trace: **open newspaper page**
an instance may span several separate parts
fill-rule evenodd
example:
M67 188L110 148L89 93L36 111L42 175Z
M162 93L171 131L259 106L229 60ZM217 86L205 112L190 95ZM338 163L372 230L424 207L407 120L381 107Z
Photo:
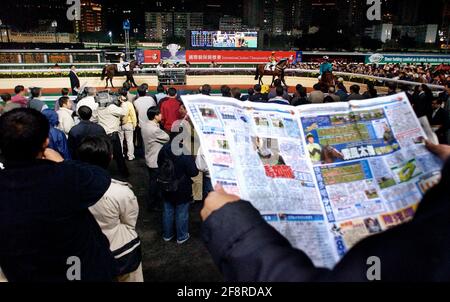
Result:
M210 171L213 183L221 183L228 192L232 192L249 201L260 211L264 218L278 230L296 247L306 252L317 266L330 267L336 262L337 256L330 241L327 223L314 175L312 164L308 156L299 122L299 117L295 107L247 102L243 103L230 98L212 97L197 95L182 97L197 131Z
M316 177L325 211L337 252L342 256L356 243L366 237L412 219L418 204L425 192L439 181L442 163L424 147L423 140L426 136L419 123L405 94L400 94L364 101L351 101L348 105L344 103L336 103L318 106L310 105L298 107L310 157L313 163Z
M196 95L182 97L199 136L213 183L221 183L227 191L251 202L261 213L266 220L290 241L293 246L302 250L310 257L316 266L331 268L357 241L411 218L424 192L438 180L441 163L425 149L420 139L425 136L405 96L400 95L355 103L338 103L295 107L273 104L242 102L229 98Z

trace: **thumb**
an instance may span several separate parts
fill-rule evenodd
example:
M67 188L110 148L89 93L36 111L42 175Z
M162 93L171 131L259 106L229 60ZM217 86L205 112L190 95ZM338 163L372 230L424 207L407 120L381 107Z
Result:
M215 191L219 193L223 193L226 194L226 193L222 185L218 183L217 183L214 188Z

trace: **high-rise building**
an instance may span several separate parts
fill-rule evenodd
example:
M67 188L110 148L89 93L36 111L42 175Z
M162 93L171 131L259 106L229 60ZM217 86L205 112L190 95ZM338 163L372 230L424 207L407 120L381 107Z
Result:
M233 16L226 15L222 17L221 17L219 21L219 30L224 31L242 30L243 27L242 22L242 18L237 17Z
M397 0L396 3L397 7L397 11L398 23L404 25L415 25L419 23L421 21L419 17L420 16L420 12L421 0Z
M166 38L174 36L177 37L185 37L187 30L203 30L203 13L199 12L188 13L186 12L147 12L145 15L146 39L166 42Z
M273 3L273 19L272 24L273 28L272 29L272 33L275 35L279 35L283 34L285 21L285 8L286 10L285 3L281 0L274 0Z
M102 5L91 0L81 0L81 17L79 21L75 21L75 31L77 34L82 33L99 32L104 30L104 25L102 9Z
M243 23L247 25L248 27L253 28L262 28L264 21L264 0L245 0L247 1L243 1Z
M298 0L294 1L295 8L294 17L294 27L299 29L306 30L310 27L312 19L312 0Z
M311 25L326 28L336 28L338 17L340 17L338 14L337 0L312 0L312 6L311 17L312 15Z

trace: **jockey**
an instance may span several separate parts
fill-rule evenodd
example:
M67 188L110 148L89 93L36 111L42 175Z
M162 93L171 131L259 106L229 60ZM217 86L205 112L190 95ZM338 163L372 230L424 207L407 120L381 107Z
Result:
M128 66L129 68L129 61L128 63L125 59L125 55L123 52L120 57L120 59L119 66L121 70L125 72L129 71L128 68L129 70Z
M276 55L275 51L272 51L271 55L268 59L269 63L266 65L266 69L271 70L269 71L274 71L274 69L277 63L276 57L275 53Z
M332 73L333 67L331 63L329 61L329 57L327 56L325 56L323 57L324 61L320 66L320 75L322 75L327 72L328 72Z

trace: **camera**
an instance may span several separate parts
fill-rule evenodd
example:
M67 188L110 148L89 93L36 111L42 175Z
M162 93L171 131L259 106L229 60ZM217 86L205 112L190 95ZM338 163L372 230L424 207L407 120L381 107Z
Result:
M112 92L108 90L103 90L105 91L99 91L96 96L95 99L99 106L99 108L105 108L112 104L113 104L120 107L122 102L122 98L119 94L115 93Z

